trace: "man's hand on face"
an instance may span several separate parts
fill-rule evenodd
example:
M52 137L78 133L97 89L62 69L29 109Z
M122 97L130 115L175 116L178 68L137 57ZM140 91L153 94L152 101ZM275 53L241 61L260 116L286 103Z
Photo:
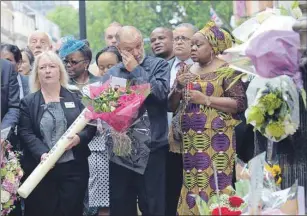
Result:
M132 72L139 64L136 59L135 59L133 55L126 51L121 51L121 55L123 60L123 64L124 64L126 69L130 72Z

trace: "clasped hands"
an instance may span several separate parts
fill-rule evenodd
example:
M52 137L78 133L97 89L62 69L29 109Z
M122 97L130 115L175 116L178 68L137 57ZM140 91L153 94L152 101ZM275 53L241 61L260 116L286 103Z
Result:
M189 102L196 104L201 104L208 105L209 97L201 92L201 91L190 89L192 90L188 90L188 98ZM184 73L177 76L177 89L182 90L190 81L194 77L193 74L189 73Z

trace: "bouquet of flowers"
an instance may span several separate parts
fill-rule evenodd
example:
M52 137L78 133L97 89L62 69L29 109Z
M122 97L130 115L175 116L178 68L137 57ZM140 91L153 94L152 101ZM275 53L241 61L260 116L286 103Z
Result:
M231 188L233 195L223 194L219 196L214 196L209 199L208 203L203 200L200 196L196 195L191 195L189 196L194 196L196 199L196 203L198 207L200 215L241 215L243 210L247 207L247 203L239 196L234 194L236 192Z
M270 140L277 142L295 133L299 126L299 100L295 85L290 77L284 75L270 79L260 78L258 77L253 79L247 91L249 106L245 113L247 122L253 125L255 129L265 136Z
M1 163L1 215L4 216L8 215L14 208L14 203L18 198L17 194L17 190L20 184L20 181L23 175L23 172L20 165L18 158L18 154L16 153L12 150L12 146L8 143L7 143L4 148L3 152L4 154Z
M132 149L131 146L131 141L125 132L130 128L140 115L139 111L145 100L150 93L150 84L146 83L147 84L132 85L128 82L126 86L118 85L111 80L116 77L111 78L103 84L99 83L95 83L90 85L83 90L84 94L83 98L83 102L89 111L85 113L86 118L93 120L101 120L107 123L111 127L110 134L113 140L113 152L119 156L126 156L130 154Z

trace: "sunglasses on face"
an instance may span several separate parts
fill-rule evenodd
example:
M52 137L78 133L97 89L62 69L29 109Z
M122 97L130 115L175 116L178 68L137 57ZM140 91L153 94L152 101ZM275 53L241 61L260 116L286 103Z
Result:
M63 62L66 66L68 63L72 66L74 66L81 62L86 61L86 59L83 59L78 61L72 60L68 60L64 59Z

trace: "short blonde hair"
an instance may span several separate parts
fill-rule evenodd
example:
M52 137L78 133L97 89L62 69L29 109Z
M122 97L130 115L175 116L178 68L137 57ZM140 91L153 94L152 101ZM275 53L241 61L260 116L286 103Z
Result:
M38 68L39 62L41 58L46 56L47 57L53 62L59 66L60 72L60 82L61 86L67 88L68 84L68 80L69 80L67 72L61 60L58 56L57 54L52 51L45 51L36 57L35 60L32 71L31 71L29 79L29 86L32 93L37 91L41 89L41 85L38 76Z

